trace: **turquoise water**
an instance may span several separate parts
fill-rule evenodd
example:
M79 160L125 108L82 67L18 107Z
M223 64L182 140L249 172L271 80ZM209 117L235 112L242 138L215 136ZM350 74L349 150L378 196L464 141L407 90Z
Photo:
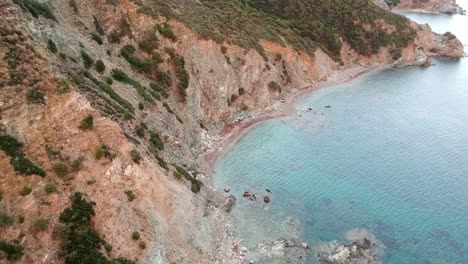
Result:
M298 112L294 117L272 120L262 123L244 135L216 166L215 185L219 187L229 186L240 202L232 213L235 222L242 227L238 232L248 239L244 241L250 248L266 239L275 239L282 236L299 236L313 245L332 240L343 240L345 232L353 228L366 228L385 244L384 263L398 264L441 263L468 263L468 59L459 61L435 60L433 67L393 69L360 78L346 84L319 90L303 100L297 106ZM468 43L468 17L420 14L404 14L421 23L428 23L438 32L452 31L464 42ZM255 193L259 201L253 202L242 198L241 194L248 190ZM270 195L271 204L261 202L263 195ZM294 225L284 223L290 216L296 220ZM271 195L264 190L271 190ZM467 1L459 1L464 5Z

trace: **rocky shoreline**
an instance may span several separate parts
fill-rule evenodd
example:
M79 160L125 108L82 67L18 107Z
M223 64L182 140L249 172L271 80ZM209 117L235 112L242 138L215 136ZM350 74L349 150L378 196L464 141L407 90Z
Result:
M399 4L393 7L392 6L392 10L399 11L411 12L430 13L434 13L454 15L455 14L466 15L466 11L456 3L456 0L431 0L427 1L413 0L400 0Z

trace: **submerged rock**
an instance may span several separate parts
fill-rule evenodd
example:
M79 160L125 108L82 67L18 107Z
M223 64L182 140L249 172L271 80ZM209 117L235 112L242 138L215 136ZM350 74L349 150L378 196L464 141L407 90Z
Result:
M342 244L337 241L328 242L315 247L314 248L315 254L319 263L352 264L364 263L371 264L382 264L381 256L385 247L382 242L376 239L375 236L365 229L352 229L346 233L345 237L347 241L347 243Z
M270 201L270 198L267 196L264 197L264 202L267 203L271 202Z

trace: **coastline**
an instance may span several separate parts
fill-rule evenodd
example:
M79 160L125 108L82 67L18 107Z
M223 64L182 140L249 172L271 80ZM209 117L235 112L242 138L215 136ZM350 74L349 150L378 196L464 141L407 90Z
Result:
M355 65L344 69L335 71L324 81L317 82L312 85L297 89L284 96L282 105L277 108L262 112L257 117L249 118L225 126L221 129L213 132L211 136L217 138L210 147L204 146L197 156L196 161L199 168L205 177L205 184L214 190L215 189L213 180L215 172L215 165L233 146L244 134L264 122L273 119L291 116L297 113L296 105L300 100L318 90L329 87L349 82L357 78L376 73L393 67L393 64L378 64L366 66Z

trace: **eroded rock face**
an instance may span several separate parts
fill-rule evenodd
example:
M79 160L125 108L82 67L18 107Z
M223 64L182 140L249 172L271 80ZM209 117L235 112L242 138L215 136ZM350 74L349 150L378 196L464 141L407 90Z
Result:
M399 4L393 8L399 10L406 10L426 12L434 12L448 14L464 14L465 12L456 2L456 0L427 0L429 1L423 0L400 0Z
M433 33L429 25L422 25L412 24L417 30L417 35L415 45L422 48L425 53L429 56L442 56L456 59L464 56L463 45L459 39L454 35L449 32L442 34Z

